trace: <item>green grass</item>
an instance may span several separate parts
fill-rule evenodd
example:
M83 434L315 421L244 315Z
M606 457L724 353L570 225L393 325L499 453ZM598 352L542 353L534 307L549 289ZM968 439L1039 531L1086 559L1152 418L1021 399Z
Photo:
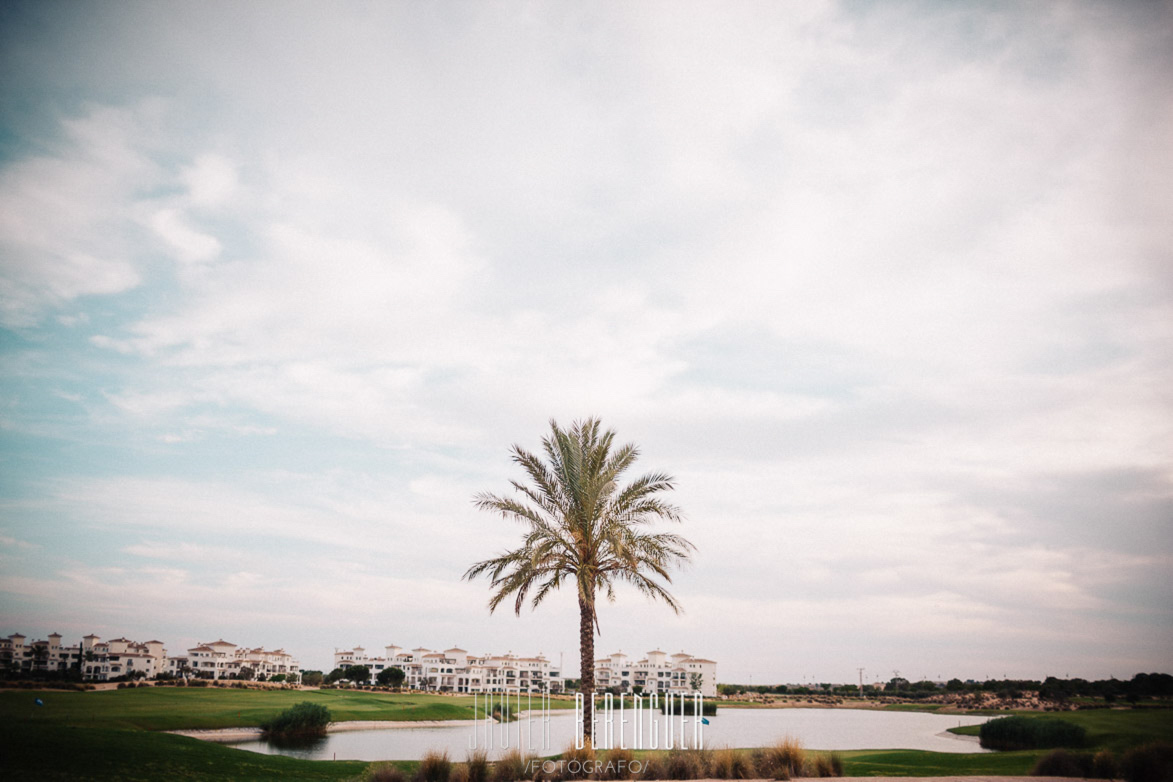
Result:
M1084 727L1087 731L1088 749L1097 750L1106 749L1119 753L1133 746L1159 740L1173 741L1173 710L1167 709L1159 710L1155 709L1119 710L1098 709L1092 710L1042 713L1018 711L1013 713L1023 716L1039 718L1048 717L1057 717ZM952 733L963 735L979 735L980 725L949 728Z
M474 718L473 698L338 690L299 691L164 687L85 692L38 691L26 690L0 692L0 752L4 777L44 780L242 780L355 780L370 764L359 761L308 761L260 754L161 732L167 730L257 726L297 703L308 700L328 707L335 721L368 720L408 721ZM416 762L396 762L410 775ZM552 708L571 708L574 703L554 701ZM484 699L478 699L478 712L484 714Z
M132 728L147 730L206 729L232 727L256 727L299 702L308 701L327 706L334 721L372 720L404 721L470 719L475 717L472 698L414 694L393 694L340 690L299 691L295 690L243 690L212 688L153 687L83 693L50 691L0 691L0 721L20 720L89 727ZM35 698L41 698L45 706L34 706ZM563 707L562 702L554 702L553 707ZM482 699L478 704L483 715Z
M845 776L909 776L1028 775L1036 760L1044 753L1040 751L993 753L942 753L912 750L861 750L857 751L842 751L838 753L843 760Z
M306 761L233 749L216 744L164 733L102 728L82 728L56 724L32 724L5 720L0 731L0 748L5 778L73 782L80 780L139 782L167 780L259 782L280 780L331 781L356 779L369 764L355 761Z

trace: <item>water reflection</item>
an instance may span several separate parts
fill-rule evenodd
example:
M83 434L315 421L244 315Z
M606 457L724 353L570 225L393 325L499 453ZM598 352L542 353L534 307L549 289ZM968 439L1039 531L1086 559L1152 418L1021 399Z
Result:
M919 749L942 752L983 752L978 745L943 732L950 727L983 723L986 717L840 709L722 709L701 728L705 747L762 747L788 735L799 739L809 748L831 750L862 749ZM295 747L277 746L265 740L240 741L232 746L266 754L278 754L307 759L403 760L418 759L429 750L446 751L453 760L464 759L473 741L473 725L465 723L441 727L405 727L332 733L308 746ZM494 726L487 736L484 723L477 724L476 747L489 749L491 759L520 745L527 754L548 755L560 753L573 742L576 727L573 713L554 713L545 727L538 718ZM642 747L667 748L665 715L645 715L638 729L629 713L624 724L623 743L630 747L642 730ZM680 743L680 718L673 719L673 745ZM692 718L685 719L684 739L691 744ZM619 745L619 725L616 717L615 743Z

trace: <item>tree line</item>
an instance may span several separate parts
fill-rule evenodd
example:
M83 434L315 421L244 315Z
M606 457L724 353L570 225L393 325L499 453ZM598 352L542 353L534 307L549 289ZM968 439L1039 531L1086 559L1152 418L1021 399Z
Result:
M763 685L719 684L717 689L721 695L766 694L812 695L819 694L850 695L894 695L914 699L926 697L944 692L959 693L992 693L1009 698L1021 698L1025 692L1035 692L1043 700L1061 701L1078 697L1100 697L1110 703L1120 699L1132 701L1148 698L1173 698L1173 675L1162 673L1138 673L1130 680L1109 679L1091 680L1080 678L1061 679L1052 675L1041 681L1035 680L988 679L984 681L952 679L943 684L927 680L911 682L901 677L893 677L883 688L872 685L838 684L825 683L808 685Z

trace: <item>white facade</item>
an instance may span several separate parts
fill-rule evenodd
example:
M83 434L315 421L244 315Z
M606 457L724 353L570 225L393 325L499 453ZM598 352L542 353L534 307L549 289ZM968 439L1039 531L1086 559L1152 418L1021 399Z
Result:
M520 693L560 692L565 688L562 672L541 654L535 657L519 657L511 653L503 655L471 655L465 650L455 647L439 653L422 647L409 651L394 645L388 645L382 656L370 657L362 647L334 652L334 664L337 669L357 664L369 666L372 682L382 670L393 667L401 668L406 674L404 685L413 689L463 693L485 692Z
M82 639L83 677L88 680L103 681L124 676L143 678L152 678L166 670L166 650L161 641L155 640L141 643L122 638L102 642L98 636L91 634Z
M17 633L0 640L0 667L18 671L66 672L79 670L82 678L89 681L104 681L126 676L150 679L165 669L166 652L161 641L135 642L122 637L104 643L97 635L86 635L78 645L64 646L61 642L62 636L54 632L47 639L26 643L26 637Z
M282 673L293 683L300 679L300 668L298 662L282 649L270 651L260 647L254 648L241 647L221 639L210 643L201 643L189 649L186 655L167 658L167 670L177 676L194 675L203 678L219 679L239 676L241 669L247 667L253 671L254 679L263 676L267 679Z
M632 693L637 686L644 694L689 693L697 689L706 697L715 697L717 693L716 661L698 658L683 652L670 655L660 650L652 650L644 659L632 662L621 651L595 662L595 679L596 691L614 687L623 693ZM695 682L698 675L700 687L696 687Z
M51 634L47 640L37 640L26 643L27 637L19 633L15 633L5 638L0 638L0 668L15 671L29 672L38 671L53 671L64 672L76 667L81 652L79 646L61 646L62 635L55 633Z

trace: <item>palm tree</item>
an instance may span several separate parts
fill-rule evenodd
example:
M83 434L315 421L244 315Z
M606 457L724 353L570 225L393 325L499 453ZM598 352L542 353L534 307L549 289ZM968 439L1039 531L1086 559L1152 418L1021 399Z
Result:
M491 579L490 613L511 595L517 615L532 592L531 607L535 607L565 582L574 584L579 604L581 677L579 687L584 696L584 734L588 735L593 718L594 672L594 634L600 630L595 598L601 593L614 602L616 582L627 582L652 599L661 599L677 614L681 604L664 588L671 580L669 569L687 562L695 546L678 534L646 532L647 526L658 519L680 522L680 510L658 496L673 488L673 477L660 473L647 474L621 487L619 479L638 457L638 449L631 443L612 451L614 431L601 431L600 421L591 417L563 430L551 419L551 434L543 438L544 460L514 444L511 458L525 470L529 483L510 481L519 498L509 498L483 492L473 499L477 507L523 524L526 528L521 547L473 565L463 576L469 580L485 574Z

